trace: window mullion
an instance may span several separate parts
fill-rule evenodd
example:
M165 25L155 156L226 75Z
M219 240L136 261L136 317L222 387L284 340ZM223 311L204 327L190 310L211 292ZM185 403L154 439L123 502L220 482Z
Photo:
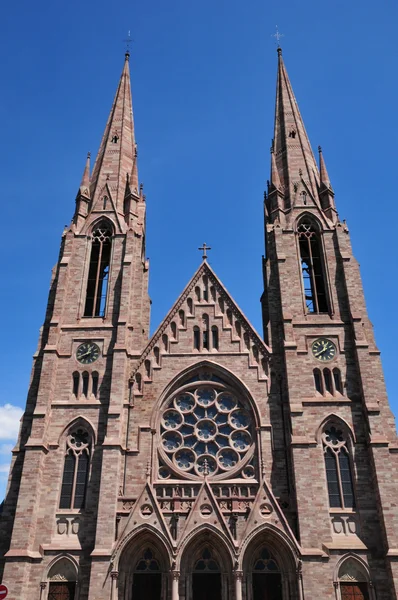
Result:
M74 473L72 490L71 499L71 508L75 507L74 506L75 494L76 488L77 472L78 470L79 456L73 451L75 458Z
M340 466L339 460L339 456L338 456L341 451L340 449L338 453L334 452L335 456L337 472L337 476L338 480L340 494L341 500L341 505L344 510L345 506L343 490L343 489L341 477Z
M318 299L317 292L315 273L313 261L312 251L311 244L311 237L307 237L308 243L308 249L310 268L310 275L312 283L313 291L313 301L315 308L315 313L319 313Z
M98 292L99 280L101 269L102 258L103 244L104 243L100 242L100 246L98 259L97 268L96 279L94 296L93 309L93 316L97 316L97 300Z

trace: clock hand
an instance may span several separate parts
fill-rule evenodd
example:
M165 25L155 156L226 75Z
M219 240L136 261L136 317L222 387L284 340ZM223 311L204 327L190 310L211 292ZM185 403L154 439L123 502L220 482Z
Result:
M313 356L317 357L321 354L322 354L328 349L326 348L322 348L319 352L315 353L315 355Z

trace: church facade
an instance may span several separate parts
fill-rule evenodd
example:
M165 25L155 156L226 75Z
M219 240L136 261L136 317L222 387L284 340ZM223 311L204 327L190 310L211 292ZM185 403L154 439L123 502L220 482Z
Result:
M149 338L148 262L145 251L145 198L138 176L128 54L92 173L88 156L71 225L64 230L58 262L53 270L47 310L34 360L26 407L12 462L7 492L1 517L1 574L11 600L390 600L398 598L398 447L394 419L387 399L379 353L367 314L358 265L352 253L348 226L338 218L334 194L321 150L316 163L279 48L274 138L271 151L271 175L264 202L267 255L263 262L264 292L261 300L264 328L262 337L256 332L205 259L154 334Z

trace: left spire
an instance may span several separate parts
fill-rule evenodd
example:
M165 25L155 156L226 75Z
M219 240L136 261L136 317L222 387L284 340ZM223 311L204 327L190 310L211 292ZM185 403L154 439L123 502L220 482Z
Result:
M128 49L125 54L125 60L124 65L114 100L105 129L92 174L90 187L91 197L94 205L97 199L106 191L106 195L110 194L117 209L122 210L127 177L132 171L135 153L135 141L129 61L130 53Z

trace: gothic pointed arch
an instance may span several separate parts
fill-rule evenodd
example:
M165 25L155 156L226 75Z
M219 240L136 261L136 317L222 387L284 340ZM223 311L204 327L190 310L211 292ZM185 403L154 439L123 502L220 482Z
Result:
M186 600L196 600L201 597L207 597L217 589L215 597L225 600L229 597L228 591L230 587L233 567L234 564L232 550L219 534L211 530L210 526L206 526L191 535L180 549L177 567L180 572L180 579L185 587L186 593Z
M292 542L280 530L267 523L251 533L249 537L245 540L241 549L239 565L243 573L247 592L247 600L253 600L260 599L267 588L272 589L275 600L298 600L300 596L299 587L301 583L299 576L300 564L296 548L293 547Z
M62 442L61 446L64 452L63 469L59 501L59 509L81 509L85 506L90 469L94 444L94 438L92 428L84 418L76 418L64 431L62 437Z
M374 600L374 593L373 586L368 565L361 557L352 553L350 553L343 556L337 563L334 572L333 581L341 600L349 600L352 598L359 598L365 600Z
M167 600L167 585L171 564L171 550L165 543L161 536L157 533L156 529L143 526L137 530L123 542L114 558L114 565L118 570L119 574L118 588L119 598L125 600L132 600L132 598L141 598L148 597L160 600Z
M114 228L113 223L108 219L103 217L91 225L90 236L91 244L84 307L84 317L104 317L107 305L110 270L112 247L112 241L114 233Z
M41 587L46 590L46 594L45 598L49 600L78 600L79 590L79 569L78 564L72 555L63 554L54 558L48 565Z
M311 213L306 212L299 216L296 222L296 230L300 263L301 267L305 311L310 314L327 313L329 310L329 299L325 259L322 237L321 233L322 229L319 220Z

